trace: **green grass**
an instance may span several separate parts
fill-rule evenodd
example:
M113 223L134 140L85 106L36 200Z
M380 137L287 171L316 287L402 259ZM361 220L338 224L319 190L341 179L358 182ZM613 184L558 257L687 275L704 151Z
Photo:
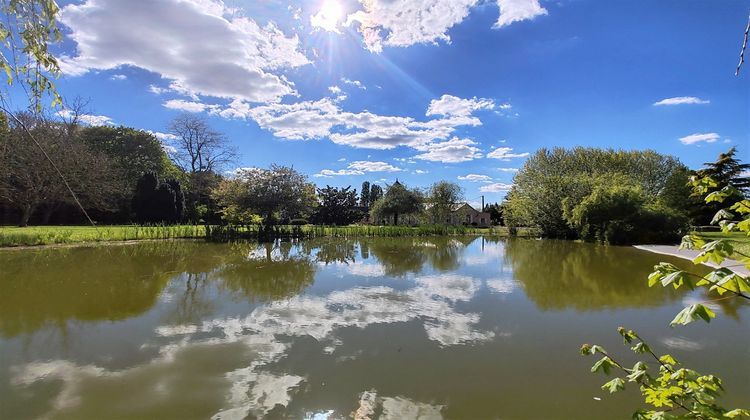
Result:
M205 227L198 225L151 226L117 225L96 227L88 226L47 226L17 227L0 227L0 247L29 246L94 242L126 241L133 240L163 239L186 238L205 238Z
M377 226L357 225L336 227L308 225L302 226L274 226L271 232L266 231L259 235L259 226L209 227L208 233L205 226L197 225L153 226L118 225L93 227L89 226L62 226L0 227L0 247L32 246L97 242L189 238L206 238L219 241L225 240L285 237L370 237L378 236L387 237L414 236L457 235L476 235L511 236L506 227L481 228L444 226L421 226L417 227L397 226ZM527 229L519 228L517 236L533 236L533 232Z
M381 226L361 225L339 226L319 226L315 225L293 226L282 225L265 228L255 225L244 225L240 226L214 226L210 228L207 235L210 240L223 241L238 239L251 239L256 238L267 239L293 237L298 238L323 237L387 237L458 235L477 235L510 236L508 229L504 227L482 228L436 225L411 227L407 226ZM527 229L519 229L518 236L531 236L531 232Z
M695 235L710 240L729 239L732 245L736 251L745 255L750 255L750 236L743 232L734 232L730 233L716 232L694 232Z

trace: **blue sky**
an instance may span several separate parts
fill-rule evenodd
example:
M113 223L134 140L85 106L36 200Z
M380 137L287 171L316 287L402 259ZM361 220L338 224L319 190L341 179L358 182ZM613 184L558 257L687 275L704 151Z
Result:
M90 98L90 119L151 130L168 142L168 122L181 112L204 113L215 128L225 133L242 155L236 167L292 165L320 185L360 185L362 181L392 182L396 177L410 185L424 187L441 178L459 182L472 202L483 193L489 202L501 199L527 155L542 147L588 146L654 150L675 155L694 168L735 144L742 158L750 162L750 66L734 76L750 0L659 0L618 2L586 0L314 0L288 3L262 0L165 0L161 1L89 0L62 4L63 45L56 49L65 75L57 82L62 95Z

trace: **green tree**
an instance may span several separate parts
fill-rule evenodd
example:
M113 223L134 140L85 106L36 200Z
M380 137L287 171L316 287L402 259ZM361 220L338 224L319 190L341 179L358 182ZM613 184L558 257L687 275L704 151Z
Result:
M121 167L128 188L133 189L140 178L147 173L153 173L161 177L167 177L176 178L180 176L180 171L169 159L160 141L151 133L144 131L122 126L117 127L105 126L80 127L77 135L85 143L95 150L105 153Z
M370 184L368 181L364 181L361 188L360 205L365 208L368 209L371 203L370 196L371 195L370 190Z
M351 186L343 188L337 188L328 186L317 190L319 204L313 216L313 222L323 224L348 225L362 218L362 213L357 207L357 194L356 190L351 190Z
M750 177L746 175L750 168L750 164L745 164L735 157L737 148L733 147L726 152L719 155L715 162L704 163L704 167L696 172L697 176L710 178L715 182L716 186L709 189L717 191L729 186L733 188L732 195L727 197L722 204L714 201L710 202L701 202L695 213L696 224L701 225L709 224L714 214L721 209L722 205L729 206L742 200L750 191ZM694 195L694 199L696 198L700 201L700 197Z
M378 200L383 197L383 188L376 184L372 184L371 186L369 199L368 204L369 202L369 206L371 206Z
M503 210L501 205L497 203L492 204L487 204L483 210L485 212L490 213L490 220L492 224L500 226L504 225Z
M686 219L678 213L656 203L648 204L645 195L640 187L628 184L625 180L613 181L613 177L598 181L591 193L576 204L566 197L563 204L565 220L571 227L575 228L581 238L585 240L611 244L648 243L666 243L676 240L680 231L686 224Z
M239 170L234 177L222 180L212 193L212 197L223 207L235 206L238 210L248 210L262 216L266 224L272 224L279 219L287 220L309 215L316 205L315 185L309 182L306 176L289 167L273 165L268 169L255 168Z
M421 194L415 190L410 190L397 181L389 187L382 199L375 202L371 208L371 220L380 220L385 218L392 217L394 225L398 225L400 215L417 213L422 211L422 205L423 199Z
M177 223L182 221L184 212L184 198L179 181L174 180L170 180L160 183L157 174L147 173L142 176L138 181L133 199L132 207L138 222L143 224L150 223Z
M456 204L463 200L463 190L459 185L446 181L440 181L433 184L429 189L427 196L425 200L427 208L427 215L431 223L438 224L444 224L448 223L451 212Z
M685 167L677 159L650 151L628 151L577 147L569 150L560 148L551 149L541 149L526 161L523 167L514 178L514 186L506 198L505 215L507 223L512 226L530 226L539 228L544 236L562 238L578 238L578 231L565 220L563 202L578 203L590 194L600 180L615 177L641 189L648 203L656 202L676 172L684 171Z
M221 178L218 174L237 158L237 150L231 144L224 134L211 128L206 118L198 115L190 114L183 114L170 121L169 131L174 138L169 145L175 149L171 156L180 169L187 174L189 189L186 199L191 219L196 222L201 216L199 208L210 209L215 207L211 199L211 192L218 184Z

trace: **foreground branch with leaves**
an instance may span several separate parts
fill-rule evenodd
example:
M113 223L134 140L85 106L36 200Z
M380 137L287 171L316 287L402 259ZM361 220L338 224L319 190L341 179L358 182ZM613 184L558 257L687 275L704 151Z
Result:
M646 403L654 409L635 411L633 419L693 419L750 418L750 410L740 408L726 409L717 405L716 399L724 389L720 378L713 375L705 375L682 366L675 358L668 354L658 356L636 332L620 327L618 331L632 351L646 358L627 368L600 346L584 344L581 349L581 355L601 354L602 358L595 363L591 369L592 373L616 374L615 378L604 384L601 388L612 393L625 389L627 383L634 383L639 387ZM750 300L750 278L735 269L742 266L750 269L750 256L735 250L728 238L708 241L696 234L684 236L680 249L700 249L700 253L692 260L694 264L713 263L717 268L704 276L681 270L673 264L661 262L647 280L650 287L660 284L664 287L686 287L692 290L702 288L710 294L718 294L720 299L737 299ZM696 193L704 196L707 203L717 203L734 202L730 207L718 211L711 222L720 226L723 233L742 232L750 237L750 200L744 198L743 193L730 185L717 189L718 183L709 177L692 178L691 183ZM710 322L716 315L705 302L688 305L671 320L670 326L685 325L700 320ZM658 372L650 373L647 362L650 358L658 362ZM730 257L740 263L727 267L718 267Z

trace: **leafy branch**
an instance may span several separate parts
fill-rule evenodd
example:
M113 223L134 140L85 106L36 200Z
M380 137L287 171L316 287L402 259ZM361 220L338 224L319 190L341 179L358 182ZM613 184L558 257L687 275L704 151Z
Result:
M643 361L639 361L631 368L626 368L600 346L584 344L580 350L583 355L603 354L602 358L593 365L591 372L601 372L607 375L616 370L623 373L601 386L612 393L624 390L627 382L637 383L646 403L653 406L655 410L638 410L633 414L633 419L701 419L750 417L750 410L738 408L729 410L718 406L715 401L723 389L720 378L713 375L703 375L693 370L683 367L669 354L658 356L644 340L634 331L621 327L617 330L634 353L654 358L659 364L659 374L653 377L648 371L648 365ZM718 266L731 258L736 259L741 263L717 268L704 276L682 270L672 264L663 262L655 266L648 278L649 288L659 284L663 287L705 288L709 294L716 292L720 297L689 305L679 312L671 322L669 326L684 325L700 320L708 322L717 316L706 303L727 299L750 299L750 279L736 268L743 267L750 269L750 256L736 250L728 239L707 241L697 235L686 235L681 242L680 249L700 249L700 253L692 260L694 264L714 263ZM719 225L723 233L742 232L750 236L750 200L744 199L742 193L731 185L717 190L718 183L709 177L691 178L691 184L697 194L705 196L706 203L722 203L731 198L735 199L734 204L718 211L711 223Z

